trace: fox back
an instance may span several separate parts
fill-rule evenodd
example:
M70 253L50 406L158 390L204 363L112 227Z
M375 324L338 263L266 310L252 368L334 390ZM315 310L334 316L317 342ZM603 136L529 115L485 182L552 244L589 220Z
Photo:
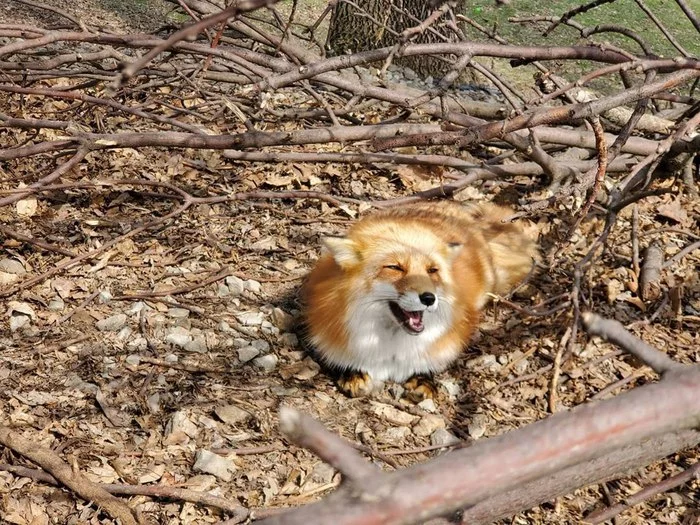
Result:
M510 210L489 204L470 207L448 202L431 202L384 210L363 218L350 229L345 237L324 238L325 251L309 275L303 289L306 324L310 341L320 359L328 365L342 372L361 372L367 382L375 384L386 380L405 381L414 376L439 372L455 360L478 324L479 314L491 294L504 294L528 275L538 254L535 243L525 235L520 225L502 222Z

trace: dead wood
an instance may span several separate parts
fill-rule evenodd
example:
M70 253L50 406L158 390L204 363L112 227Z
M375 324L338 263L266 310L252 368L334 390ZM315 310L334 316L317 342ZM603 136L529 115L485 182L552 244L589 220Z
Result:
M49 449L40 446L6 427L0 427L0 443L35 463L51 475L63 485L70 489L87 501L92 502L126 525L137 525L137 521L132 512L126 504L112 495L97 484L90 482L76 468L72 468Z
M654 301L661 295L661 285L660 281L661 275L661 271L664 261L664 257L663 248L658 244L652 244L645 249L643 253L639 277L639 290L641 298L646 301Z

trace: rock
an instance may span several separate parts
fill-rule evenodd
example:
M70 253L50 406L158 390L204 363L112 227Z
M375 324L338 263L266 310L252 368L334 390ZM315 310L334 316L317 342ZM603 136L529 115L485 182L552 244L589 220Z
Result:
M274 354L269 354L262 356L258 357L253 360L253 364L258 367L261 368L267 372L274 370L277 366L278 360L277 356Z
M241 295L245 289L245 284L243 280L235 276L230 276L225 279L226 286L228 287L230 295L234 297L237 297Z
M232 425L236 425L246 421L252 417L250 413L234 405L225 405L214 408L214 413L225 423Z
M486 370L491 372L495 372L499 370L501 366L498 362L495 355L489 354L485 354L473 359L472 359L467 362L467 366L470 368L481 369Z
M430 437L431 445L436 446L447 446L459 444L462 441L445 429L443 428L438 428L432 433Z
M189 418L186 412L182 411L177 411L172 415L165 428L165 435L167 444L182 443L181 439L184 436L191 438L195 437L197 433L197 427Z
M5 258L0 260L0 271L2 271L10 274L21 275L26 273L26 270L21 262L15 259Z
M130 365L133 366L138 366L140 363L140 356L135 354L131 354L126 357L125 362Z
M426 399L422 401L416 405L427 412L432 413L436 412L437 408L435 403L433 399Z
M238 358L241 363L246 363L259 356L260 352L259 350L252 346L245 347L237 349Z
M447 392L451 399L456 398L460 394L461 390L458 384L451 380L440 380L440 384Z
M280 340L283 345L291 347L295 347L298 346L299 342L297 335L293 333L284 333L280 335Z
M96 322L96 328L101 331L106 331L115 332L121 330L124 325L126 324L127 318L126 314L121 313L109 317L100 321Z
M195 463L193 466L193 470L207 474L211 474L222 480L227 482L231 480L236 469L235 464L229 459L225 458L207 450L197 450L195 457Z
M274 336L278 335L280 331L279 328L278 328L268 321L264 320L261 324L261 330L265 335Z
M151 414L156 414L161 411L160 402L160 395L158 392L147 397L146 402L147 400L147 406Z
M192 340L192 336L189 330L183 327L177 326L170 329L165 337L165 341L176 346L183 348Z
M376 439L378 443L383 443L390 444L394 446L401 446L405 441L411 432L410 428L403 426L397 426L395 427L390 427L377 434Z
M251 346L252 346L257 349L262 353L266 353L269 352L270 348L270 344L266 341L262 339L256 339L251 342Z
M187 342L184 346L184 350L190 352L201 353L205 353L208 349L205 336L202 334L198 334L192 338L192 340Z
M253 311L249 312L243 312L235 315L240 323L246 326L253 326L262 324L264 317L264 313L257 311L257 312Z
M399 426L406 426L410 425L416 421L417 417L387 404L371 401L370 403L373 412L391 424Z
M250 279L245 281L244 285L246 290L247 290L253 293L257 294L261 292L261 283L257 281Z
M60 297L56 297L49 302L48 307L49 310L58 312L63 310L65 306L64 302Z
M418 423L413 428L413 432L416 436L423 437L431 436L438 428L445 428L445 421L441 416L433 414L429 414L422 417Z
M220 282L217 286L217 297L222 298L227 297L231 295L231 291L228 286Z
M98 293L97 299L100 304L107 304L111 301L113 297L112 293L108 290L103 290Z
M294 323L294 317L280 308L275 306L272 311L272 320L275 325L282 331L289 331L293 327Z
M188 309L176 307L172 307L168 309L168 316L172 318L179 319L183 319L189 317L190 313Z
M127 348L132 351L143 351L147 350L148 346L148 342L146 338L142 337L137 337L127 343Z
M488 421L488 417L484 414L475 414L471 419L467 426L468 434L474 439L478 439L484 435Z

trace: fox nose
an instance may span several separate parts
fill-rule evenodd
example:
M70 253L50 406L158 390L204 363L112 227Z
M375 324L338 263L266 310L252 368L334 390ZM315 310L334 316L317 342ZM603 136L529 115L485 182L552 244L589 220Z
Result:
M433 293L429 292L424 292L419 295L419 299L421 303L427 306L430 306L434 304L436 300L436 296Z

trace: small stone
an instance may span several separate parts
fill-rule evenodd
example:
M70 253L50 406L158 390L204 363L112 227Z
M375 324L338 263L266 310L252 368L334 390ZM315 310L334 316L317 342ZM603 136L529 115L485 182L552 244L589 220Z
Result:
M435 403L433 399L428 398L420 402L417 406L427 412L432 413L436 412L437 408Z
M413 415L386 404L377 402L370 402L373 412L388 422L394 425L399 425L406 426L411 424L416 421L417 417Z
M184 346L184 350L190 352L201 353L205 353L207 350L206 337L200 334L194 337L188 342Z
M184 411L177 411L172 415L165 428L165 437L181 433L190 438L197 436L197 426L192 422Z
M235 276L230 276L225 279L226 286L228 287L230 293L233 297L237 297L241 295L245 289L245 284L243 280Z
M232 425L236 425L244 422L250 419L253 416L248 412L234 405L224 405L215 408L214 411L217 416L225 423Z
M121 313L109 317L97 322L96 324L96 328L101 331L105 331L114 332L119 331L126 324L127 318L126 314Z
M100 304L107 304L111 301L113 297L112 293L108 290L104 290L99 292L97 299Z
M268 321L264 320L261 324L261 330L263 334L271 336L277 336L280 332L279 328L278 328Z
M146 338L142 337L137 337L127 343L127 348L132 351L145 351L148 347L148 342Z
M440 384L447 392L451 399L455 398L459 395L461 390L458 384L453 381L449 380L440 380Z
M26 270L21 262L15 259L6 258L0 260L0 271L2 271L10 274L21 275L26 273Z
M169 330L165 338L165 341L176 346L184 348L192 339L190 331L183 327L177 326Z
M65 305L64 301L61 298L57 297L57 298L51 300L48 305L48 309L52 311L57 311L55 312L61 311L64 309Z
M146 400L148 409L151 414L155 414L159 413L161 409L160 406L160 393L156 393L148 396Z
M223 283L219 283L217 286L217 297L222 298L227 297L231 295L231 291L229 287Z
M126 357L125 362L130 365L133 366L138 366L140 363L140 356L135 354L131 354Z
M236 469L235 464L229 459L220 456L212 452L205 450L197 450L195 457L195 463L193 466L193 470L207 474L211 474L222 480L227 482L231 480Z
M244 286L245 284L245 289L251 292L256 294L261 292L261 283L257 281L250 279L245 281Z
M431 445L436 446L449 446L459 444L461 441L455 436L444 428L438 428L432 433L430 437Z
M168 316L172 318L179 319L183 319L189 317L190 313L189 309L173 307L168 309Z
M496 356L491 354L486 354L478 357L467 362L467 366L471 368L487 370L487 371L494 372L498 371L502 367L497 361Z
M289 331L292 327L294 323L294 317L280 308L275 306L272 311L272 321L280 330L285 331Z
M262 353L266 353L269 352L270 348L270 344L266 341L261 339L256 339L251 342L252 346L257 349Z
M376 439L378 443L386 443L395 446L402 446L411 431L407 426L394 426L396 427L391 427L377 434Z
M429 414L422 417L418 423L413 428L413 432L416 436L423 437L429 436L439 428L445 428L445 421L441 416L433 414Z
M236 318L237 318L239 322L246 326L261 325L264 319L264 314L258 311L256 312L252 311L250 312L243 312L239 314L236 314Z
M268 372L274 370L277 365L278 359L276 355L272 354L268 354L263 356L258 357L253 360L254 365L259 367Z
M488 417L484 414L475 414L471 419L467 426L468 434L474 439L478 439L483 436L486 430L487 425L488 421Z
M250 346L250 342L247 340L239 337L233 339L233 343L236 348L241 348L245 347Z
M298 346L299 342L297 335L292 333L284 333L280 335L280 340L283 345L291 347L295 347Z
M237 352L240 363L246 363L259 356L260 351L252 346L246 346L248 347L238 348Z

